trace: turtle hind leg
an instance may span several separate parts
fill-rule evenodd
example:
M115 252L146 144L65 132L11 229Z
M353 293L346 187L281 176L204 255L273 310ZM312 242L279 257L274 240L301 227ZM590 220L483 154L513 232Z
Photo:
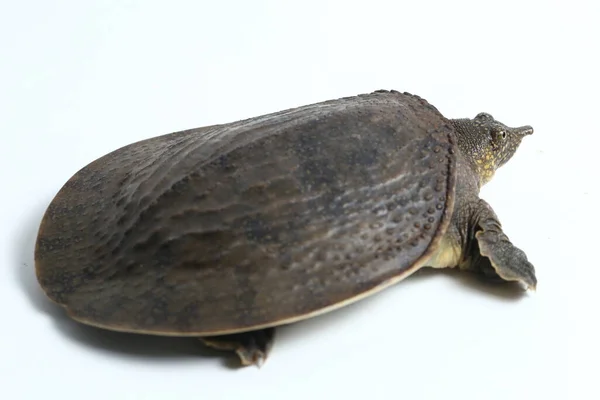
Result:
M529 288L535 290L537 283L534 266L528 261L526 254L520 249L513 245L503 231L500 223L496 215L488 204L484 201L480 200L478 213L479 217L477 222L478 228L474 236L477 245L475 247L476 251L471 260L471 264L472 268L480 271L487 277L495 280L514 281L521 282Z
M255 365L259 367L265 362L272 347L275 335L275 328L264 329L239 333L219 336L201 337L199 338L205 345L218 350L234 351L238 355L243 366Z

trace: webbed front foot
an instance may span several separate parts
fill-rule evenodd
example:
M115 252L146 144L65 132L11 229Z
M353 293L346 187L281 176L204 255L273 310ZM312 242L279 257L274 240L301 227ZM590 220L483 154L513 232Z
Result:
M274 340L275 332L275 328L268 328L259 330L219 336L205 337L200 338L206 346L219 350L233 351L238 355L243 366L255 365L259 367L265 362L272 347Z
M478 244L479 254L475 255L472 261L474 269L479 270L485 275L493 279L501 279L505 281L515 281L523 283L529 289L535 290L537 285L537 280L534 267L528 260L525 252L513 245L503 231L500 223L497 217L489 205L481 199L480 205L478 225L479 229L475 232L475 238Z
M478 242L481 255L487 258L487 260L481 258L480 263L489 263L489 265L480 265L481 270L490 277L490 266L498 277L506 281L520 281L530 289L535 290L537 285L537 280L534 267L528 260L526 255L523 251L512 244L505 235L487 231L480 231L475 234Z

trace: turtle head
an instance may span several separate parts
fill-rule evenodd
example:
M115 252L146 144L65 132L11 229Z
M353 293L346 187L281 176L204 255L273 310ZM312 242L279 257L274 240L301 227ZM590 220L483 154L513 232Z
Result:
M529 126L511 128L496 120L490 114L482 112L472 119L455 119L451 121L457 133L458 146L463 154L470 160L478 175L481 186L490 181L496 170L507 162L513 156L524 137L533 133L533 128Z

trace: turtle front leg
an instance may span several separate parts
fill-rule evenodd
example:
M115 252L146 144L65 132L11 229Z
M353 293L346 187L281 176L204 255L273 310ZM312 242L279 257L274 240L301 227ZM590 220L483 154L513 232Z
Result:
M243 366L255 365L259 367L265 362L274 341L275 333L275 328L268 328L264 329L220 336L200 337L204 344L212 348L220 350L235 351L239 357Z
M531 289L535 290L537 283L534 266L528 261L526 253L512 244L507 236L503 231L499 219L489 204L483 200L480 200L474 214L475 218L474 237L470 238L476 242L471 245L472 250L468 262L470 268L480 271L490 278L500 278L505 281L516 281L521 282Z

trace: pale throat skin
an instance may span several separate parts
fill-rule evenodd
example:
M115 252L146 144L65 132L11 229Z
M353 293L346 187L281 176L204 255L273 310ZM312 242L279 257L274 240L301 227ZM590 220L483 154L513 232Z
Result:
M477 270L493 278L514 281L520 281L533 290L537 283L532 265L528 262L524 253L519 249L512 245L502 230L497 217L489 205L478 197L481 187L491 180L496 170L503 165L513 156L524 137L533 133L533 128L529 126L511 128L495 120L490 114L480 113L473 119L456 119L450 120L456 130L458 150L456 160L457 177L454 207L450 225L437 250L425 265L434 268L455 268ZM479 251L482 245L485 251Z

